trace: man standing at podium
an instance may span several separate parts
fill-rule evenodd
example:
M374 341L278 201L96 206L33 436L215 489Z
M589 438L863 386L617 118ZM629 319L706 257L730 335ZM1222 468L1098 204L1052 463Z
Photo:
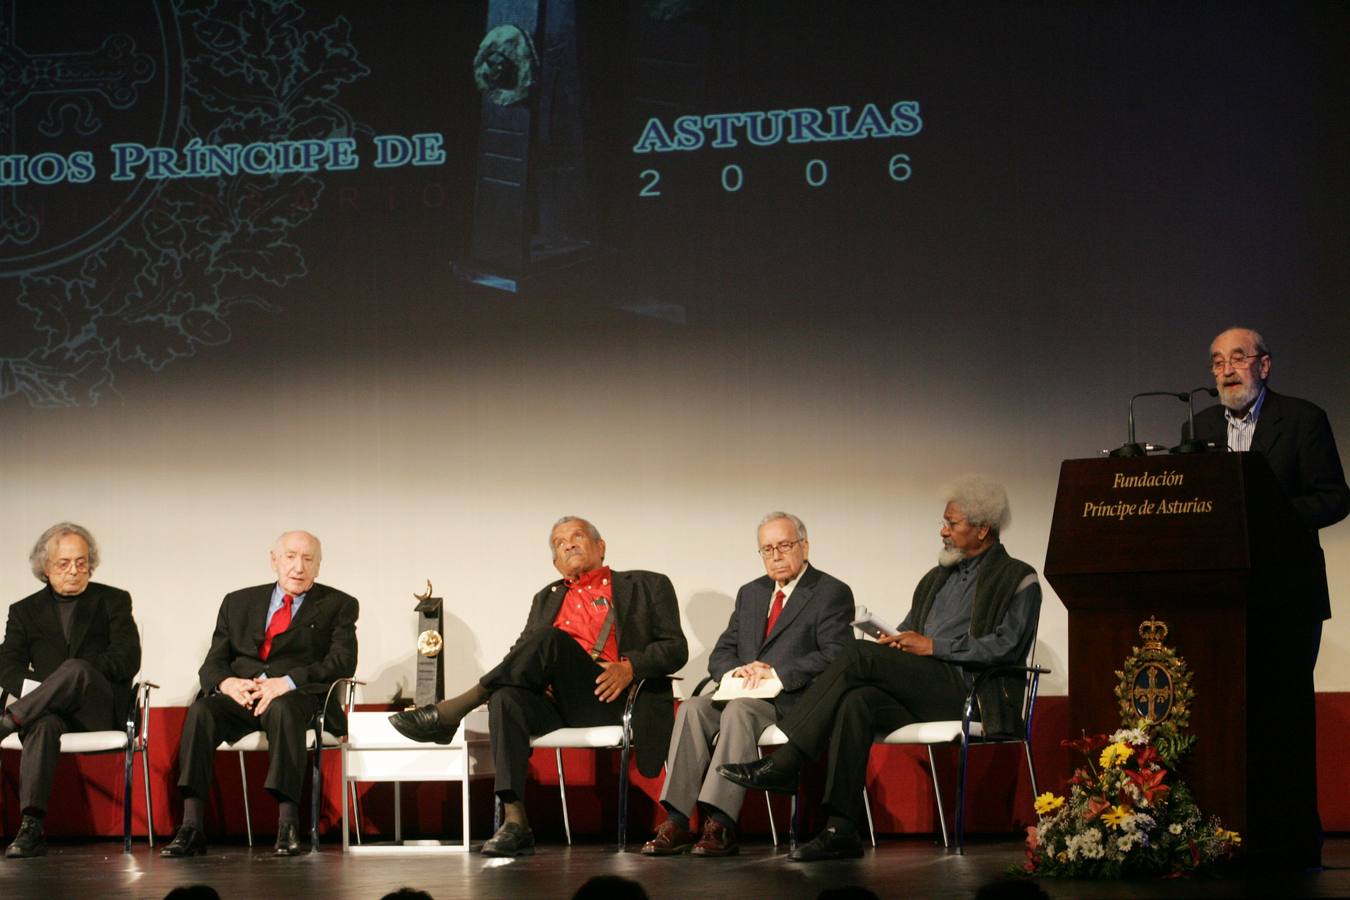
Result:
M1267 386L1273 359L1262 335L1248 328L1232 327L1219 334L1210 346L1210 363L1221 403L1195 415L1195 438L1216 447L1261 453L1267 460L1280 487L1303 523L1315 537L1318 530L1343 520L1350 511L1350 492L1326 413L1311 402L1276 393ZM1307 723L1299 728L1307 734L1282 745L1279 768L1302 775L1289 786L1290 807L1304 806L1303 822L1280 830L1286 849L1284 863L1295 868L1320 867L1320 823L1316 808L1315 702L1313 674L1319 651L1323 620L1330 618L1329 595L1323 570L1315 595L1288 599L1287 610L1307 610L1303 618L1288 614L1277 627L1299 633L1292 646L1304 649L1281 661L1281 680L1290 687L1290 716Z

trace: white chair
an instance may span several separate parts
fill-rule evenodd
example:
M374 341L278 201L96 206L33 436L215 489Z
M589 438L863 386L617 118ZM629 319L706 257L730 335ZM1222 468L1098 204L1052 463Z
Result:
M311 823L310 830L311 852L317 852L319 845L318 827L322 795L322 751L339 747L344 739L324 729L324 720L328 703L334 691L342 686L346 693L343 704L344 710L350 716L356 686L365 684L352 678L340 678L332 683L306 735L306 751L313 751L313 773L311 789ZM221 742L216 750L238 753L248 846L253 847L253 837L245 756L249 752L267 752L270 746L265 732L255 731L233 742ZM353 798L355 806L355 786L352 784ZM359 828L359 805L356 810Z
M145 800L148 845L153 848L153 811L148 761L150 712L149 693L159 685L147 681L142 681L132 685L132 702L127 712L124 729L83 732L66 732L60 738L60 754L104 754L120 752L124 754L123 803L123 852L131 853L132 835L133 756L140 754ZM11 734L0 742L0 750L22 750L22 745L18 734ZM0 692L0 710L7 704L8 695ZM3 807L0 807L0 822L4 821Z
M636 697L645 683L645 678L629 688L621 721L619 725L561 728L530 739L531 748L554 748L566 838L568 844L572 844L565 786L565 776L562 755L562 749L620 750L617 851L624 852L626 845L626 839L629 781L629 759L633 743L632 714ZM499 808L496 818L500 818Z
M957 720L913 723L877 737L876 743L891 745L926 745L944 848L951 848L934 753L935 746L959 743L959 757L955 831L955 850L963 855L968 754L971 746L1019 743L1023 745L1029 771L1033 802L1038 792L1031 746L1033 717L1040 676L1051 671L1035 666L1035 636L1033 632L1026 666L1001 666L980 671L965 701L962 718ZM1011 673L1025 673L1025 686L1021 709L1021 723L1016 733L1001 735L986 735L981 721L972 719L978 707L977 691L990 678ZM866 790L864 787L864 803L872 845L876 847L876 837Z

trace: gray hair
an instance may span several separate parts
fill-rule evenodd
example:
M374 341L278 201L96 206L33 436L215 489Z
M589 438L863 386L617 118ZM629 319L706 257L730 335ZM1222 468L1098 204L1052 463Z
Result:
M987 525L997 534L1007 529L1011 522L1011 513L1006 488L984 475L970 474L959 478L950 483L943 493L943 499L957 507L972 526Z
M1272 355L1264 338L1258 331L1245 326L1233 325L1223 331L1238 330L1244 330L1251 334L1255 347L1256 353L1264 355Z
M72 534L82 538L89 547L89 570L91 574L98 566L100 559L97 544L91 533L82 526L69 522L61 522L46 529L38 539L29 555L30 568L34 576L43 583L49 582L44 570L49 560L49 544L53 541Z
M598 542L602 539L599 531L590 521L582 517L574 515L565 515L557 520L550 528L549 547L550 553L554 552L551 539L553 531L559 526L572 521L576 521L582 523L591 539Z
M783 519L789 520L795 527L797 540L802 541L807 540L808 536L807 529L805 525L800 518L790 513L783 511L773 511L766 514L760 521L756 529L756 535L758 535L758 530L772 521Z

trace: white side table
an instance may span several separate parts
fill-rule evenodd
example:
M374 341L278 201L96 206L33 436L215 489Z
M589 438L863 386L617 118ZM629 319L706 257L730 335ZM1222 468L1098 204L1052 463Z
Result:
M342 822L343 850L355 853L466 852L470 849L469 784L473 778L491 777L494 773L487 732L487 709L479 708L466 717L451 743L446 745L414 742L399 734L388 721L389 712L352 712L348 718L348 738L341 746L343 775ZM462 841L419 840L403 841L401 823L401 782L456 781L461 783L462 807ZM350 845L348 785L363 782L395 782L395 834L393 843L362 844Z

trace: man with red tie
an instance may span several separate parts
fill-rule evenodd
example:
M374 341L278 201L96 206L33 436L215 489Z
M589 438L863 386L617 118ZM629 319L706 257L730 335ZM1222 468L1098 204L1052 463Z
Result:
M209 650L200 671L201 694L188 711L180 747L180 791L184 798L184 818L173 840L161 853L169 858L205 853L204 811L217 745L263 730L269 741L270 764L265 786L279 801L276 854L298 855L298 811L306 760L306 732L334 680L354 675L357 656L356 624L360 605L352 596L316 582L322 554L319 538L304 531L290 531L279 537L269 557L277 582L232 592L223 599ZM345 718L335 696L326 713L325 729L340 734L345 730Z
M793 514L777 511L764 516L757 530L757 548L767 573L739 589L732 617L709 657L709 670L713 680L739 676L746 691L776 679L782 689L772 699L748 697L717 701L709 691L683 703L678 712L666 762L666 779L660 799L669 816L641 851L644 855L663 856L686 852L699 856L727 856L738 852L736 823L746 791L715 773L716 765L754 756L760 734L790 708L797 697L854 636L850 625L855 609L850 586L808 564L809 546L805 524ZM701 834L696 837L690 822L696 806L701 820Z
M670 676L686 662L688 651L673 585L665 575L642 570L614 571L604 563L606 545L595 525L577 516L564 516L555 523L548 538L553 563L562 578L545 586L533 598L523 631L500 663L462 693L445 701L393 714L389 720L398 731L414 741L450 743L466 713L486 702L495 768L495 791L503 806L503 825L480 849L486 856L509 857L534 854L535 844L523 802L532 737L563 727L614 725L621 721L630 684L647 680L634 702L633 719L638 769L650 778L659 774L672 720Z

